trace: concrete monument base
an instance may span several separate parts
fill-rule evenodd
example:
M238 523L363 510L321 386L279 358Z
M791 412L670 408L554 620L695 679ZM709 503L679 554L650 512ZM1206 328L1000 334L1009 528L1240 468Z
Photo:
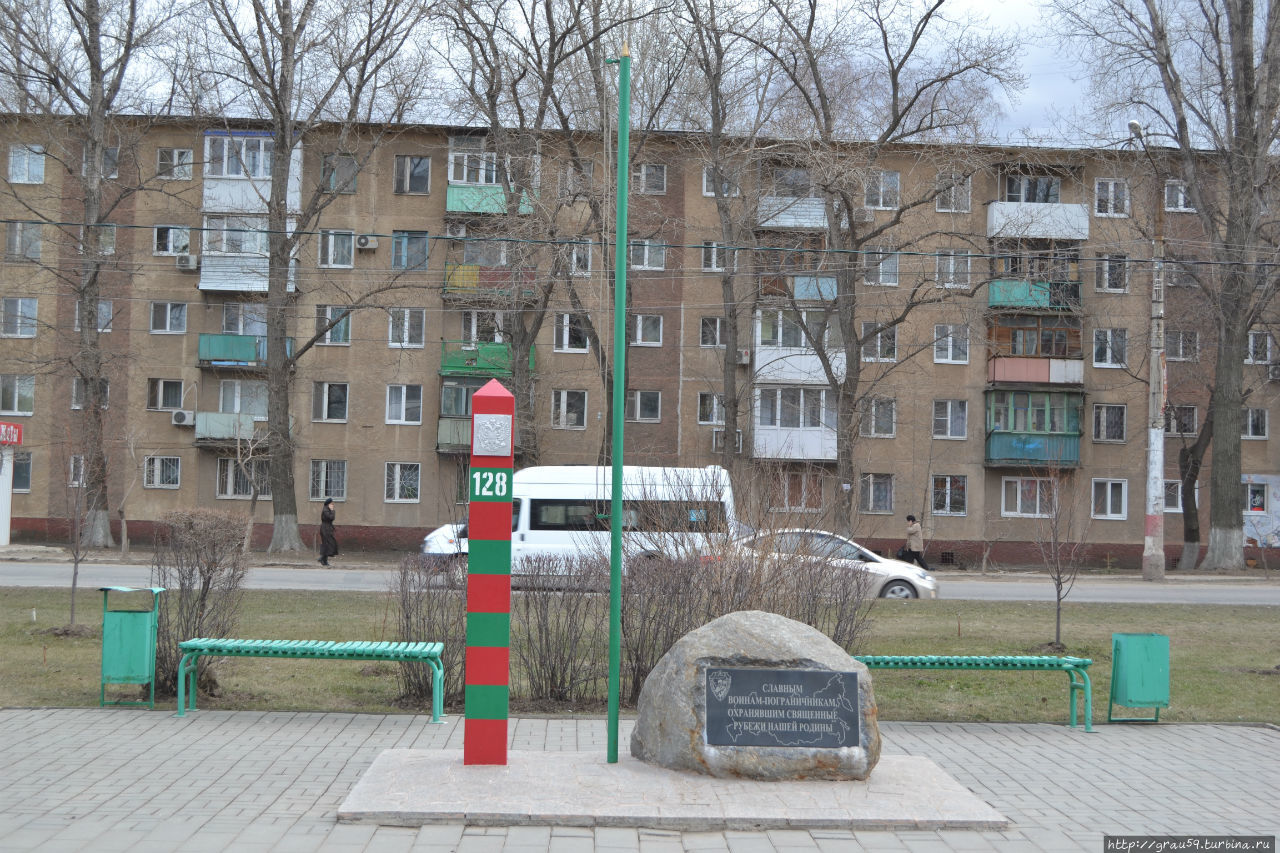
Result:
M687 831L838 828L870 830L939 829L1002 830L1010 822L925 757L883 756L869 781L761 781L719 778L656 767L620 754L619 763L608 765L603 752L509 752L507 766L464 766L462 750L388 750L381 753L341 805L337 818L343 822L404 826L433 824L643 827Z

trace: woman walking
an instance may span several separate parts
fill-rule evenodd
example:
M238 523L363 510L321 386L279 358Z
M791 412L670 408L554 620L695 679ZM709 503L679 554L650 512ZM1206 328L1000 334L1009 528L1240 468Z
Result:
M320 533L321 538L319 564L329 566L328 558L340 554L335 534L334 522L336 515L332 505L334 501L330 498L324 501L321 514Z
M923 555L924 547L921 526L914 515L907 515L907 541L904 551L904 561L915 563L927 572L929 568Z

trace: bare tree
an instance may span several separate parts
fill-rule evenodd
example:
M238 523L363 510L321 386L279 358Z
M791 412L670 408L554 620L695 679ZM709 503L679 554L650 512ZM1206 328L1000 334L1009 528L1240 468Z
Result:
M1052 647L1058 653L1066 648L1062 642L1062 603L1071 592L1086 557L1091 515L1088 500L1110 500L1110 494L1081 496L1077 487L1077 478L1072 471L1051 465L1044 476L1026 481L1048 493L1040 496L1040 502L1046 509L1039 523L1033 540L1055 590L1055 623Z

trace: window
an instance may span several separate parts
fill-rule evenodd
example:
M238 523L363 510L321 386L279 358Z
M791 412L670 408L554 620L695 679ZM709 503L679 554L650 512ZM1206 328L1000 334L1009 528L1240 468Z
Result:
M587 243L575 243L568 246L563 250L567 258L570 274L576 276L585 276L590 274L592 257L591 244Z
M480 342L503 342L502 326L503 320L503 312L483 311L463 311L461 317L461 339L465 342L473 343Z
M641 163L633 165L631 173L631 190L638 194L650 194L661 195L666 193L666 165Z
M206 137L207 155L203 173L207 177L266 179L271 177L274 142L270 136L255 136L219 134L211 134Z
M895 171L879 171L869 174L865 189L865 206L874 209L896 209L899 205L899 196L900 174Z
M385 469L385 492L384 496L386 502L418 502L420 491L420 464L407 462L387 462Z
M962 516L967 514L967 477L963 475L934 475L932 479L932 511L934 515L957 515Z
M176 410L181 408L183 399L183 382L179 379L148 379L148 397L147 408L155 410Z
M892 438L895 434L896 424L896 401L892 398L877 397L864 400L861 405L860 434L864 436Z
M349 345L351 340L350 332L351 320L351 315L348 307L332 305L316 305L315 333L322 336L318 343L325 345Z
M551 427L558 429L585 429L585 417L587 394L586 390L554 390L552 395Z
M898 253L886 252L882 250L874 250L867 253L866 258L866 275L865 282L870 285L889 286L897 286L899 282L899 257Z
M759 345L788 348L797 348L806 347L807 343L802 325L803 314L785 310L781 311L765 310L760 315Z
M350 231L321 230L319 240L319 267L332 267L349 268L353 266L354 232Z
M631 390L627 392L626 405L626 420L634 422L648 422L655 423L661 421L661 393L657 391L647 391Z
M222 330L223 334L229 334L255 336L266 336L265 306L258 304L232 303L224 303Z
M786 429L812 429L823 428L834 429L837 421L836 394L828 389L814 388L785 387L781 388L763 388L758 390L758 424L763 427L780 427Z
M1177 180L1169 180L1165 182L1164 209L1169 212L1195 212L1195 207L1191 200L1187 186L1184 182Z
M865 362L896 362L896 327L881 327L877 322L863 322L861 336L863 341L861 349L861 359Z
M1005 201L1023 203L1059 203L1061 179L1056 177L1023 175L1008 175L1005 184Z
M1240 436L1244 439L1266 439L1268 435L1268 410L1264 408L1243 408L1241 414L1242 432Z
M1263 331L1249 331L1245 360L1245 364L1271 364L1271 336L1269 332Z
M937 254L937 281L941 286L949 288L969 288L971 283L970 274L970 253L960 250L940 250Z
M556 315L555 329L554 352L565 352L584 353L588 351L588 340L585 329L586 325L586 316L577 314L561 313Z
M174 456L147 456L144 460L144 488L160 488L175 489L180 487L181 458Z
M860 477L860 510L865 513L893 513L893 478L891 474L883 473L862 473Z
M390 348L422 348L425 344L425 308L391 308L389 312L388 342Z
M1103 292L1126 292L1128 287L1128 258L1124 255L1106 255L1097 257L1096 266L1096 290Z
M820 471L785 471L780 473L769 492L768 501L770 511L810 512L822 509L822 476Z
M1127 519L1127 480L1095 479L1092 482L1092 517L1097 519L1122 520Z
M1195 436L1198 431L1198 414L1196 406L1172 405L1167 408L1165 415L1165 433L1170 435Z
M969 338L967 325L940 324L935 326L934 363L944 363L967 364L969 360Z
M724 409L721 395L711 392L698 392L698 424L724 425Z
M83 487L85 484L85 468L83 455L79 454L75 454L70 457L69 462L69 469L68 486L75 487Z
M255 487L260 498L271 499L271 491L268 460L264 459L249 459L243 461L228 457L218 458L218 477L216 497L222 499L247 499L252 497Z
M462 263L469 265L476 265L484 267L501 267L507 264L507 242L502 240L474 239L465 240L463 247Z
M1267 513L1267 492L1265 483L1243 483L1244 495L1244 512L1249 513Z
M665 245L659 242L651 240L634 240L629 243L631 268L642 269L654 269L659 270L665 268Z
M1164 480L1164 511L1167 513L1183 513L1183 493L1182 482L1178 480Z
M958 173L946 173L938 175L938 194L935 201L935 207L938 212L947 212L966 213L970 211L971 197L970 178Z
M1001 515L1008 517L1049 517L1055 504L1052 479L1025 477L1003 478Z
M193 149L175 148L159 148L157 152L157 178L164 180L190 180L193 175Z
M775 197L796 198L810 197L812 190L811 174L807 168L773 167L770 173L770 189L768 194Z
M724 317L701 317L700 322L700 347L724 347L723 338Z
M87 254L94 250L99 255L114 255L116 247L116 226L109 224L97 224L88 228L89 236L96 238L96 248L85 243L85 228L80 228L81 240L78 251L82 254Z
M933 409L933 437L944 439L965 439L967 435L967 401L956 399L934 400Z
M346 460L311 460L310 475L309 500L314 501L322 501L326 499L332 499L336 501L346 501L346 484L347 464Z
M226 414L242 414L252 416L254 420L263 421L267 418L268 398L267 382L260 380L221 380L219 387L219 412Z
M1127 331L1123 329L1113 329L1096 329L1094 333L1094 347L1093 366L1098 367L1105 367L1112 368L1126 366L1126 353Z
M177 255L190 253L190 237L189 228L182 226L157 226L154 230L153 255Z
M663 337L663 319L661 315L634 315L632 346L661 346Z
M993 350L1001 355L1055 357L1081 357L1081 324L1078 318L1049 316L1023 315L997 318L994 330Z
M31 492L32 470L32 455L30 451L16 451L13 456L13 468L12 488L13 492L22 492L27 493Z
M1166 359L1170 361L1197 361L1199 349L1198 331L1190 330L1175 330L1165 329L1165 341Z
M44 164L45 154L43 146L35 145L11 145L9 153L9 182L16 184L42 184L44 180Z
M1124 442L1126 438L1126 419L1127 409L1126 405L1108 404L1094 404L1093 409L1093 441L1098 442Z
M431 161L430 157L406 155L395 155L394 194L426 194L430 192L430 179Z
M329 154L324 157L322 169L322 183L327 192L347 194L356 193L357 177L360 168L360 164L356 157L346 154Z
M118 147L102 147L102 172L101 177L105 179L113 179L118 177L119 153ZM83 151L81 176L88 176L88 151Z
M499 172L495 152L485 150L487 139L483 135L450 136L450 163L449 180L451 184L494 185L499 182Z
M8 222L6 226L6 259L10 261L28 261L37 262L41 259L42 239L41 224L37 222Z
M348 383L313 382L313 408L312 417L313 421L346 422L347 416Z
M37 299L28 297L6 297L0 300L0 337L31 338L36 337Z
M11 415L31 415L34 411L34 375L0 374L0 414Z
M716 177L717 171L720 171L719 189L721 197L735 197L740 194L739 187L725 175L715 166L709 165L704 167L702 177L702 196L716 197L717 182Z
M702 270L707 271L723 271L730 265L736 266L735 252L727 248L722 243L708 241L702 244Z
M576 159L567 164L561 178L561 195L566 198L588 195L593 190L595 161Z
M1094 215L1101 217L1127 217L1129 213L1128 202L1128 190L1126 181L1115 179L1100 179L1095 182L1095 198Z
M1060 393L1018 391L995 391L990 394L990 429L994 431L1005 431L1043 433L1076 433L1079 429L1079 396Z
M447 378L442 381L440 413L442 417L470 417L472 413L471 409L472 397L475 391L488 381L482 378L460 379L453 379Z
M87 388L82 377L77 376L72 378L71 409L76 410L82 409L85 405ZM101 377L97 382L97 394L99 401L99 408L104 409L108 408L109 394L109 380Z
M394 231L392 241L392 268L396 270L426 270L428 261L428 232L422 231Z
M204 244L206 252L222 254L249 254L266 256L269 249L267 222L266 217L239 215L207 215L205 219Z
M422 424L422 385L411 385L393 384L387 386L386 419L386 424Z

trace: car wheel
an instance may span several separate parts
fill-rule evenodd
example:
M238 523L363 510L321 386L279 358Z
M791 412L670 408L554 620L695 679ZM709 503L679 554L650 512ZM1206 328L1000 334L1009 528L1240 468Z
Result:
M913 599L919 597L916 589L910 584L904 581L895 580L886 584L880 591L880 597L891 599Z

